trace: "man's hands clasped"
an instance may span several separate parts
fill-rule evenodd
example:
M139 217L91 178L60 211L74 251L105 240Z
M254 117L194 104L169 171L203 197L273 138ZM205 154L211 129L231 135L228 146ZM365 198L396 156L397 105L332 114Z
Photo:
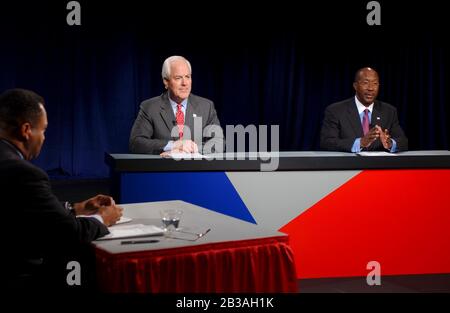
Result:
M176 153L197 153L199 152L197 144L194 141L190 140L178 140L173 143L172 151L166 151L160 154L160 156L165 157L170 157L171 154Z
M382 144L385 149L390 150L392 146L392 140L389 133L388 128L383 131L381 127L377 125L374 126L374 127L370 129L368 133L363 137L361 138L360 143L361 147L363 148L367 148L375 141L379 138Z
M97 214L101 216L105 225L108 226L114 225L122 216L123 208L116 205L114 200L112 197L100 194L96 196L82 202L76 203L73 205L76 215L90 215Z

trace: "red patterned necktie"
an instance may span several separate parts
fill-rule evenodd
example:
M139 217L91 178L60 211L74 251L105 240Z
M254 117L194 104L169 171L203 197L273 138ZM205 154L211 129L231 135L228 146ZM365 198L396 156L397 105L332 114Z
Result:
M184 114L182 110L182 106L181 104L177 104L176 121L178 128L179 133L179 137L181 140L183 136L184 120Z
M362 126L364 135L366 135L369 131L369 114L368 116L369 110L367 109L365 109L364 114L362 121Z

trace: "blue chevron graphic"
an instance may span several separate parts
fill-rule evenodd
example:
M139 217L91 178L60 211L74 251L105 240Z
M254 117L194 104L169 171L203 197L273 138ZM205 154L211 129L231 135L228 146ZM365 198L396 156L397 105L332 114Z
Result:
M180 172L166 173L125 173L121 174L120 199L121 203L127 203L174 200L182 200L230 216L256 224L256 222L248 209L240 197L233 185L224 172Z

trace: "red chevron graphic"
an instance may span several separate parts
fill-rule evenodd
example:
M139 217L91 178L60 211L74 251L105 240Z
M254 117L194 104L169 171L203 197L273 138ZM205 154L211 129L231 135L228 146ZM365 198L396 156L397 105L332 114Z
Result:
M297 272L300 278L365 276L370 272L366 268L367 262L374 261L381 263L381 275L423 274L428 273L450 273L450 170L365 170L331 193L280 229L290 235L290 242L296 258Z

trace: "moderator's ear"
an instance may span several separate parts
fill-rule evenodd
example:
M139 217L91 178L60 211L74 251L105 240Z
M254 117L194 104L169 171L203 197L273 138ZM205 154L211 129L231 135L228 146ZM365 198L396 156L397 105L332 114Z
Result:
M166 89L168 89L168 80L164 78L163 81L165 88Z
M26 122L22 124L20 128L20 136L24 139L28 140L30 137L32 129L31 124L28 122Z
M357 82L353 82L353 87L356 92L357 90Z

